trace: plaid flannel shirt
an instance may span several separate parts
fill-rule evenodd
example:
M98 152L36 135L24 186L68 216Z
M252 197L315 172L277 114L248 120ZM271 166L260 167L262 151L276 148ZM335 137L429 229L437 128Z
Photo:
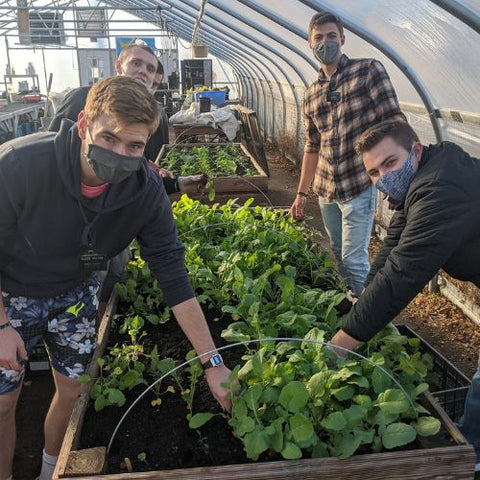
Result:
M306 92L304 104L304 115L306 124L307 140L305 144L304 153L319 153L313 188L319 196L327 201L337 200L343 202L353 199L368 187L371 183L360 156L356 155L354 147L360 136L368 127L387 119L407 120L400 109L396 94L384 67L379 61L372 59L349 59L346 55L342 55L337 69L329 81L321 69L317 81L312 84Z

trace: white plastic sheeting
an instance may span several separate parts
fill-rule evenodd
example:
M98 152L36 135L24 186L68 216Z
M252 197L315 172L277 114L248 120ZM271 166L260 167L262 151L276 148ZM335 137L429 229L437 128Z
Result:
M448 139L455 140L476 155L480 155L480 98L478 86L480 73L480 0L327 0L316 1L296 0L208 0L200 26L200 39L209 46L212 54L229 65L236 75L240 93L246 104L257 111L265 136L293 144L301 152L303 135L301 108L304 90L317 76L317 67L307 43L307 29L310 18L318 10L328 10L340 16L346 27L346 41L344 52L351 57L375 57L384 63L391 77L402 105L425 141ZM128 8L130 13L157 27L161 24L186 41L190 41L202 0L116 0L97 2L99 7ZM56 0L55 5L71 3Z
M200 36L210 47L212 53L228 63L236 73L247 104L258 111L267 137L286 137L302 146L301 101L305 87L316 78L317 68L307 44L307 28L309 20L316 11L323 9L338 14L347 27L345 53L352 57L376 57L385 64L403 105L425 106L426 110L422 117L417 108L410 112L421 126L420 133L425 140L450 139L462 144L474 153L480 153L478 123L476 117L480 112L480 98L477 85L480 77L480 25L474 23L480 18L480 2L473 0L456 1L406 0L342 0L303 1L287 0L208 0L200 29ZM167 20L168 27L186 40L190 40L192 29L200 7L200 0L162 0L159 4L161 16ZM145 6L156 2L134 2ZM466 122L464 112L472 113ZM122 2L107 2L121 7Z

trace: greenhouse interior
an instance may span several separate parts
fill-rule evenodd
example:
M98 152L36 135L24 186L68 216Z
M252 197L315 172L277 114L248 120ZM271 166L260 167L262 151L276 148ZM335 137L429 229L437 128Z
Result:
M480 3L476 0L318 0L119 0L0 0L0 330L0 480L127 479L307 479L480 479L480 95Z

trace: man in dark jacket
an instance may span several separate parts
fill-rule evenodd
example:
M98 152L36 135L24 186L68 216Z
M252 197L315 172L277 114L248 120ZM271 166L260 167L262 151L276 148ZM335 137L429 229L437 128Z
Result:
M124 47L116 60L115 67L118 75L124 75L138 80L145 84L151 90L155 82L162 83L164 68L148 45L132 43ZM91 86L75 88L68 92L49 126L49 131L56 131L60 129L61 121L65 118L76 122L79 114L84 107ZM205 178L201 175L174 178L163 168L159 172L162 177L167 194L178 192L187 192L195 191L205 185ZM144 154L147 159L154 162L158 155L162 146L169 143L168 119L164 110L160 109L161 115L158 128L150 137L145 148ZM160 82L157 77L161 77Z
M205 365L207 381L214 396L225 409L230 409L227 391L220 385L228 380L229 372L218 354L210 353L215 347L203 314L190 285L184 263L184 248L179 240L169 201L160 177L149 168L143 154L148 138L158 126L158 109L151 93L139 82L126 76L118 76L102 80L90 89L84 111L80 113L77 123L64 120L58 133L44 132L12 140L0 146L0 276L2 293L0 297L0 431L3 437L0 452L0 476L2 480L10 478L15 439L15 409L24 373L22 364L33 347L42 339L46 341L52 363L56 389L45 423L45 444L41 480L50 479L72 409L80 388L77 378L84 373L95 349L98 280L96 272L106 268L107 261L125 249L135 237L139 241L142 256L146 260L178 322Z
M480 288L480 160L470 156L457 145L447 142L426 147L422 145L413 129L405 122L385 121L367 130L361 137L356 149L357 153L362 156L368 175L379 190L388 195L390 202L396 206L396 211L389 226L386 239L369 272L365 289L349 313L344 327L333 338L330 344L353 349L373 336L405 307L441 268L455 279L472 282ZM464 416L458 425L466 438L473 444L480 463L480 364L467 397Z

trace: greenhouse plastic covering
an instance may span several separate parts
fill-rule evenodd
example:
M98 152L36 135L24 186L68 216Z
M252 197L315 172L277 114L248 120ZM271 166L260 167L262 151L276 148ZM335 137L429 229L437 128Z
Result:
M383 62L391 78L404 111L424 141L453 140L480 157L480 99L478 84L480 74L480 2L476 0L334 0L312 1L282 0L204 0L204 14L198 22L202 0L135 0L96 2L101 6L119 9L126 8L132 14L155 27L162 25L185 42L191 42L195 25L201 43L209 46L209 52L231 68L238 82L240 96L246 105L256 110L266 138L277 139L283 138L295 143L301 152L303 138L302 101L305 89L318 75L318 66L307 43L307 29L310 18L316 11L327 10L339 15L346 27L346 42L343 50L349 57L374 57Z

